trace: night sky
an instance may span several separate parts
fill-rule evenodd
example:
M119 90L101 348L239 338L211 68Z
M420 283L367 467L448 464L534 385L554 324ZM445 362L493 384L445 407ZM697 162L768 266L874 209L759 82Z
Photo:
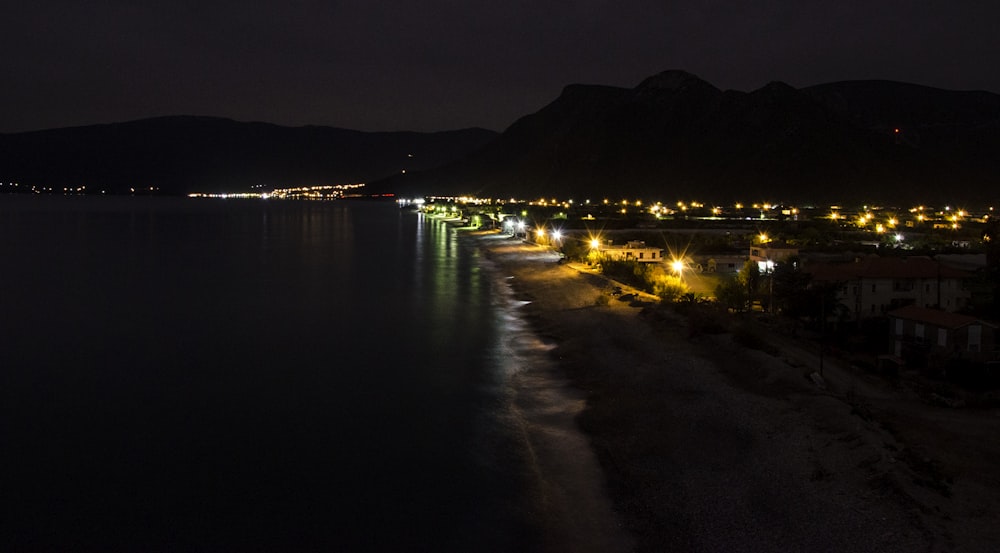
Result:
M238 1L46 0L4 3L0 41L0 133L129 120L162 115L195 114L291 125L317 124L364 130L443 130L476 126L499 130L552 101L567 83L634 86L650 75L666 69L685 69L724 89L751 90L778 79L797 87L849 79L890 79L951 89L1000 91L1000 41L995 30L1000 17L1000 1L923 2L896 0L677 2L658 0L423 0L419 1L323 0Z

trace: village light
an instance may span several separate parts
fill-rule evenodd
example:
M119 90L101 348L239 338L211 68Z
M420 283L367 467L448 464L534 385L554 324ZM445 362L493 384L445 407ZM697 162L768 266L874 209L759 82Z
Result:
M553 239L558 241L559 240L561 239L561 232L557 230L555 231L553 231L552 236Z
M598 249L600 245L600 240L599 240L595 238L590 240L590 245L591 249Z
M672 270L679 275L681 275L684 268L684 262L681 260L674 260L671 264Z

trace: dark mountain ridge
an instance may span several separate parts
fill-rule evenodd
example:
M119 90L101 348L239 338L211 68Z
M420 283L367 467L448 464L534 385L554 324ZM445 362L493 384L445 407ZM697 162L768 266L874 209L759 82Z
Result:
M284 186L366 182L373 191L418 195L468 194L495 197L599 199L603 198L692 199L725 204L735 201L881 203L993 202L1000 171L1000 96L989 92L947 90L890 81L845 81L798 89L777 81L751 92L724 91L685 71L666 71L647 78L634 88L572 84L547 106L518 120L501 134L479 129L431 133L370 133L327 127L290 127L206 117L174 116L121 123L0 135L0 180L56 188L86 186L116 192L155 187L166 193L240 191L255 185Z
M1000 174L999 151L1000 96L986 92L956 92L887 81L855 81L798 89L776 81L752 92L724 91L684 71L667 71L648 78L633 89L584 85L568 85L557 99L534 114L523 117L484 148L451 165L423 173L396 176L376 184L402 193L473 194L496 197L538 197L684 199L721 202L783 201L810 202L876 201L881 202L987 200Z
M471 129L433 133L399 132L372 133L321 126L286 127L270 124L208 117L172 116L117 123L0 135L0 180L54 188L86 186L116 192L155 187L165 193L241 191L256 185L289 186L367 182L406 170L426 169L446 164L485 144L497 134L491 130Z

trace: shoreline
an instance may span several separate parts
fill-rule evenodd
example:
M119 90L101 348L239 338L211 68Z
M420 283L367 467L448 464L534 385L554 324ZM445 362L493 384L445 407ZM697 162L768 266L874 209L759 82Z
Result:
M652 309L652 302L629 305L614 299L598 306L602 289L610 286L603 277L560 264L540 247L486 232L461 229L509 279L518 298L528 302L522 309L537 334L555 345L550 353L556 367L553 375L530 375L554 387L570 385L584 402L574 419L600 464L597 487L606 489L613 512L609 527L620 525L632 537L636 551L768 551L984 551L998 537L989 514L997 502L986 500L992 489L976 489L958 504L952 492L966 491L960 483L935 485L933 471L910 459L921 445L899 440L912 437L881 422L893 413L885 401L856 396L849 403L840 382L831 381L831 390L818 389L795 362L735 344L732 335L694 333L685 318L667 310ZM540 471L560 471L559 466L546 466L542 460ZM525 385L523 378L515 383L521 392Z

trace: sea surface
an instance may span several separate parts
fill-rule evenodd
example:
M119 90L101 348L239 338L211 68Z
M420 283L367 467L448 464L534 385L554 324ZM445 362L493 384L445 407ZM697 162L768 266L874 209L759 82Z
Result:
M282 202L132 197L9 196L0 199L0 551L532 551L540 541L536 476L510 396L510 377L540 354L539 345L513 311L501 277L487 268L475 247L442 222L378 202Z

